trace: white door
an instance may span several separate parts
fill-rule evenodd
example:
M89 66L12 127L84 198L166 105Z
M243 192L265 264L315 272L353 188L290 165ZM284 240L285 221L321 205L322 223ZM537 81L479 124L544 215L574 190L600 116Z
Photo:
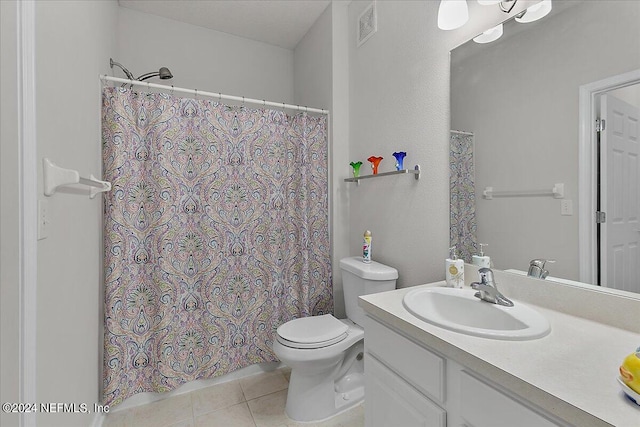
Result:
M640 140L639 109L611 95L603 95L601 101L601 118L605 120L605 128L601 135L601 210L606 213L606 221L601 226L601 274L602 286L640 293Z

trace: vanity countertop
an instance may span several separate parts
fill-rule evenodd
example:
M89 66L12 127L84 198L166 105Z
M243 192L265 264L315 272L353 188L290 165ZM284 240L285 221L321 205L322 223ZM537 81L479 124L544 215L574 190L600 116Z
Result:
M635 405L624 396L617 381L619 367L623 359L640 345L640 332L616 327L526 302L545 316L551 324L551 333L543 338L527 341L508 341L483 338L453 332L420 320L405 309L402 301L405 294L417 287L410 287L387 292L362 296L359 303L370 316L397 330L416 341L469 368L572 425L581 427L594 426L640 427L640 406ZM640 318L638 311L625 315ZM438 286L445 282L438 282L427 286Z

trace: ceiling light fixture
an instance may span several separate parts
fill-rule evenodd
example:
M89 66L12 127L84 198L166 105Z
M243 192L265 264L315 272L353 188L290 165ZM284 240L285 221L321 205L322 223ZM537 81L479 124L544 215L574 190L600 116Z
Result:
M482 44L492 42L500 38L503 34L503 24L500 24L484 32L480 35L472 39L474 42Z
M466 0L441 0L438 13L438 27L443 30L453 30L461 27L469 20L468 6Z
M517 0L503 0L499 2L500 4L500 9L504 12L509 14L517 2Z
M549 14L552 9L552 0L542 0L541 2L529 7L515 18L516 22L522 23L526 23L533 22L540 19Z
M469 14L468 5L466 0L441 0L440 3L438 13L438 27L443 30L453 30L462 27L469 19ZM501 10L506 13L510 13L517 2L517 0L477 0L480 5L492 5L499 4Z

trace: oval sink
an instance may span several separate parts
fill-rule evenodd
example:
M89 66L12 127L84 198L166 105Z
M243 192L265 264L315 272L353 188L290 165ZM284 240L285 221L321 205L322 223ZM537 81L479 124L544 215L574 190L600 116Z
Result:
M539 312L515 300L512 308L486 302L474 297L475 291L470 289L440 288L416 288L404 296L403 305L411 314L422 320L444 328L465 334L489 338L507 340L530 340L540 338L550 333L550 324Z

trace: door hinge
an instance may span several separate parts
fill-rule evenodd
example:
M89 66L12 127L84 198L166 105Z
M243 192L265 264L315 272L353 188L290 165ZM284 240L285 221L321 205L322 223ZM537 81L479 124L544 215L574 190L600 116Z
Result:
M601 211L596 211L596 223L605 223L606 221L606 213Z
M606 120L604 119L597 119L596 122L596 130L597 132L601 132L605 130L606 124Z

